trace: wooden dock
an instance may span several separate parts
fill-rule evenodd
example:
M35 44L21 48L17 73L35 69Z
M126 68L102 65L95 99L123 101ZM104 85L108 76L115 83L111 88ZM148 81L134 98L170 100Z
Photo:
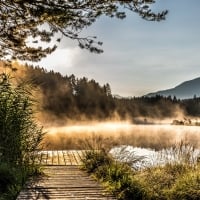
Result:
M111 195L106 192L99 183L98 183L85 172L80 169L82 151L43 151L38 154L37 162L43 165L43 169L44 175L35 178L28 181L23 190L22 190L17 198L17 200L71 200L115 200L115 198Z
M81 165L81 158L84 152L85 151L79 150L60 150L58 151L41 151L37 153L37 159L35 160L36 164L39 164L43 166L50 166L55 165L53 166L66 165L68 166L73 165Z

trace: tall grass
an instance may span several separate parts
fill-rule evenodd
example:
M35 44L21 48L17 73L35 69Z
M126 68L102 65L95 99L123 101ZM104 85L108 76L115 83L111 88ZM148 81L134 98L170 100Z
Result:
M166 200L176 199L176 200L180 199L180 200L184 199L185 200L196 200L200 199L200 192L199 194L200 184L199 180L200 174L200 166L196 165L195 168L193 166L184 164L185 163L176 164L178 163L170 164L169 163L165 165L157 167L153 167L145 170L136 174L135 176L143 182L144 182L146 186L149 190L151 194L151 199Z
M86 169L88 173L91 173L104 184L107 189L119 199L124 200L134 200L141 199L145 200L149 199L148 194L142 183L138 180L134 178L133 173L131 169L127 164L118 162L113 160L110 156L104 152L106 151L97 151L91 150L93 151L88 151L85 153L85 157L82 159L83 163L84 169Z
M119 199L124 200L134 200L139 199L148 200L149 198L148 193L143 185L139 180L134 178L133 173L133 171L129 165L131 163L121 163L113 159L108 153L105 149L101 148L102 140L98 146L97 144L96 146L96 141L100 141L100 137L99 139L95 141L95 143L91 143L88 141L86 142L88 147L90 147L85 153L82 159L83 167L88 173L92 173L96 178L100 180L107 189ZM92 145L95 144L95 146Z
M197 153L198 153L197 149L192 145L186 141L182 140L181 141L175 144L174 144L169 148L163 149L161 152L160 159L166 160L164 161L167 163L185 164L189 164L192 165L196 163L197 161L197 157L198 157Z
M1 74L0 77L0 161L9 163L13 165L21 165L25 166L34 156L34 152L38 150L44 134L41 128L38 127L34 119L33 112L33 101L30 97L30 90L29 92L23 84L15 86L11 83L10 78L7 74Z
M196 170L189 171L178 178L175 183L171 188L169 192L169 196L171 200L184 199L190 199L195 200L200 199L200 170L199 168Z
M37 124L34 119L33 112L33 101L30 97L30 91L28 91L24 85L16 85L18 86L12 84L10 78L7 74L1 74L0 77L0 200L4 199L8 200L10 199L14 199L28 176L31 175L37 171L37 166L35 166L33 161L35 158L35 151L39 150L42 139L44 134L41 128L38 128Z
M130 167L130 163L123 162L119 162L115 160L105 151L93 149L86 151L85 155L82 160L84 168L86 169L88 173L92 173L97 179L101 181L104 186L118 198L116 199L125 200L172 200L200 200L200 164L193 159L194 150L189 144L179 143L181 144L174 145L171 149L171 156L173 155L174 160L166 163L160 166L153 166L141 170L137 170ZM132 162L138 162L138 158L132 158ZM176 161L174 158L179 158Z

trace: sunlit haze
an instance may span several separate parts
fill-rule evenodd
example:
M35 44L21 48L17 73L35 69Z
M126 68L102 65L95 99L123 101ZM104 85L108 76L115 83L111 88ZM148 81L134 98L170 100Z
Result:
M190 144L196 147L200 147L200 134L199 136L200 126L180 126L172 125L164 123L165 124L141 125L134 125L127 122L103 122L101 123L96 123L81 125L71 125L59 127L49 127L44 130L48 132L45 137L45 141L47 141L47 149L58 149L83 148L85 147L83 143L90 141L90 143L102 144L108 148L118 145L130 145L136 147L140 147L157 149L161 149L178 143L182 141Z
M107 130L108 132L111 131L118 130L123 129L121 130L127 129L131 127L131 124L128 122L103 122L101 123L88 123L84 125L75 125L59 127L54 127L46 128L47 132L51 134L57 133L74 132L88 132L99 132Z

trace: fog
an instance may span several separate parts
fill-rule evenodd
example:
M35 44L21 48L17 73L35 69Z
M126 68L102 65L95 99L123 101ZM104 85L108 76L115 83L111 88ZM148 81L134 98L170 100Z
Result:
M181 141L192 145L197 148L200 148L200 126L187 126L171 125L165 122L164 123L156 124L136 125L131 123L127 121L117 122L111 122L99 123L95 122L91 123L86 123L79 125L70 125L58 127L49 127L45 128L46 134L44 141L44 149L83 149L87 148L87 144L91 144L100 146L107 149L110 149L115 146L120 145L130 145L134 147L150 148L153 149L158 150L169 147Z

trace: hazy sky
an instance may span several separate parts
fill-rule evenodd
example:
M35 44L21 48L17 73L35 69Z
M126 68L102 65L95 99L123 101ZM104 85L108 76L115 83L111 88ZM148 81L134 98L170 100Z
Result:
M94 79L101 84L108 83L111 85L112 93L124 96L137 96L163 89L171 88L184 81L192 79L200 76L200 0L159 0L151 9L156 10L168 9L169 13L166 21L158 22L148 22L142 19L136 13L129 13L125 20L110 19L106 17L102 17L93 25L84 31L85 35L94 35L98 36L98 40L103 41L103 45L104 53L99 55L90 53L85 50L79 49L76 42L64 39L57 50L42 61L39 65L50 70L58 71L65 75L73 74L79 77L87 77L90 79Z

